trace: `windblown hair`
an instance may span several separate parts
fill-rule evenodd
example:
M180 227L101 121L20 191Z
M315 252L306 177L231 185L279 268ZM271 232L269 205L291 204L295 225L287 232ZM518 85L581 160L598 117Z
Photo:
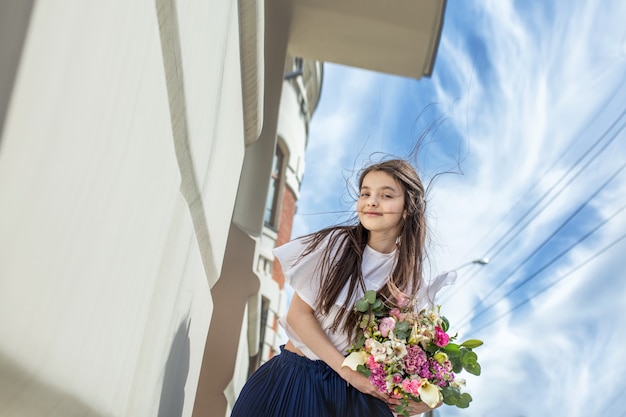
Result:
M348 286L347 301L350 305L344 305L341 313L336 316L332 327L334 331L341 329L351 337L359 317L353 313L353 303L357 288L364 292L365 286L361 268L364 250L368 242L369 231L360 222L351 226L334 226L321 230L306 237L308 245L299 258L304 258L318 247L322 242L327 241L318 269L322 278L321 288L315 310L323 314L328 314L335 303L344 287ZM393 305L399 292L403 293L413 298L422 284L423 263L425 256L426 228L425 214L426 210L425 190L419 177L414 168L404 160L394 159L367 166L360 174L358 184L360 190L365 177L369 172L380 171L388 173L401 184L404 194L404 208L406 215L402 222L397 244L397 263L387 284L379 290L379 295Z

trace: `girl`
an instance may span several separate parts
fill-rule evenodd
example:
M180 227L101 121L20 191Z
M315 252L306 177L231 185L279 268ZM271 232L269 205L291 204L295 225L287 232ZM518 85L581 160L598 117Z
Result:
M391 301L406 295L412 299L422 293L422 267L426 234L424 188L414 168L404 160L390 160L372 165L363 170L359 178L359 196L356 207L359 221L356 226L334 226L292 241L274 250L287 280L295 292L286 316L279 320L290 338L279 354L259 368L245 385L233 409L232 416L289 417L390 416L397 401L378 391L364 375L341 365L352 341L352 335L358 319L354 311L354 304L368 289L376 290L383 297ZM417 414L431 409L422 402L412 404L412 413Z

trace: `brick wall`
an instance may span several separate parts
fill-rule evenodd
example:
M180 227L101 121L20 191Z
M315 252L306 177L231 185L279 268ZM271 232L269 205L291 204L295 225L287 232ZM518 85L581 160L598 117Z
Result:
M278 233L275 246L277 247L289 241L291 237L291 234L296 205L296 199L294 194L289 187L285 187L283 194L280 214L278 226ZM274 259L273 267L273 271L272 275L274 280L278 283L281 289L283 289L285 280L282 270L278 261Z

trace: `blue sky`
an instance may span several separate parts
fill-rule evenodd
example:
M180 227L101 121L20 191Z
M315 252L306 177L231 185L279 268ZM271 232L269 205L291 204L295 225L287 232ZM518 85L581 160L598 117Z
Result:
M426 183L438 173L448 172L430 183L429 206L432 275L483 257L492 258L487 266L470 265L460 268L458 284L441 292L438 302L462 338L477 337L486 342L478 351L484 375L468 379L468 390L475 399L468 411L440 408L439 416L626 416L626 386L622 381L626 370L626 272L626 197L626 3L621 0L589 1L490 1L448 0L442 37L432 78L414 80L326 63L321 101L311 123L305 174L294 224L294 237L346 219L354 212L348 188L356 183L355 173L368 161L386 153L412 159ZM411 151L422 133L428 132L417 157Z

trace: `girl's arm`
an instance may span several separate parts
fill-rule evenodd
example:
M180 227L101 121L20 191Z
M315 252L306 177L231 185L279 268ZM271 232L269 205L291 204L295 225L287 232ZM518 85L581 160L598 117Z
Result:
M349 368L341 366L345 358L340 351L336 349L322 329L314 314L314 310L295 293L294 293L286 318L289 325L307 346L314 353L350 384L363 393L368 394L387 402L389 401L389 397L375 388L364 375Z

